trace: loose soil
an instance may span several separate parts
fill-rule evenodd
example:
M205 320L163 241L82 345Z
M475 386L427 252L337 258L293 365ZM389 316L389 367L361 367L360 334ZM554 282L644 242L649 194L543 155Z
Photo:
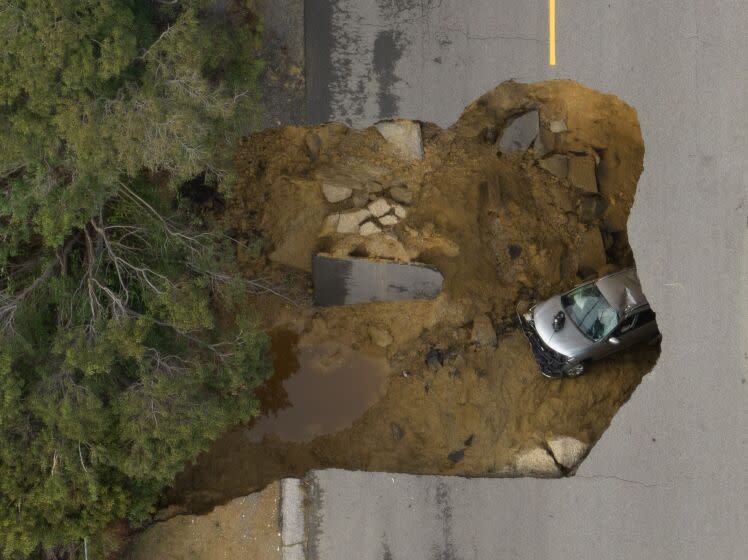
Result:
M518 452L545 444L552 436L571 436L593 446L658 357L657 347L642 347L595 364L579 379L550 380L542 377L515 319L516 309L573 287L589 274L602 274L634 263L625 230L645 152L635 111L623 102L568 80L531 84L505 82L467 107L460 119L449 129L422 122L424 160L407 160L373 128L358 131L339 124L267 130L244 139L235 154L241 177L224 219L240 241L236 254L245 274L277 292L259 294L246 305L275 336L276 376L261 394L267 416L229 431L180 476L166 503L191 512L204 511L237 496L247 495L282 477L301 476L310 469L334 467L358 470L478 476L515 476ZM435 300L315 308L310 305L310 262L317 252L419 261L437 267L444 276L444 290ZM405 186L412 195L407 217L389 230L372 236L321 232L325 216L354 207L354 197L331 205L321 193L323 180L362 185L376 197L394 185ZM567 131L544 135L557 155L595 157L599 194L592 194L540 168L538 150L498 154L496 140L513 116L538 108L543 124L564 119ZM496 345L481 346L472 339L473 320L487 314L499 338Z

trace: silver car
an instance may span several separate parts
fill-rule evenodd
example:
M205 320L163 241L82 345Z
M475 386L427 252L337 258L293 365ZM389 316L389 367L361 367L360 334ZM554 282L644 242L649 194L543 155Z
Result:
M517 315L543 375L553 378L577 376L582 373L589 362L597 360L641 342L658 343L661 337L655 320L655 316L642 292L635 268L628 268L596 280L582 284L567 292L534 305L528 312Z

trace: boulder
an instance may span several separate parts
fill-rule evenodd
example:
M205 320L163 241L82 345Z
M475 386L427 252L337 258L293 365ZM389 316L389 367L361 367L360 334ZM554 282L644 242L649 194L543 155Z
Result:
M422 137L420 123L414 121L403 119L379 121L374 126L380 133L395 149L402 158L408 160L419 160L423 159L423 150Z
M515 118L503 129L499 143L499 152L504 153L527 150L533 143L539 132L539 115L537 109L523 114Z
M379 220L380 224L384 226L392 226L396 225L399 221L397 217L395 215L389 214L388 215L382 216Z
M547 443L557 463L568 469L572 469L580 463L587 453L589 446L575 438L571 437L553 437Z
M474 319L471 335L471 342L478 344L480 346L495 346L497 343L497 336L490 318L486 315L480 315Z
M365 209L359 209L338 214L339 217L336 228L336 233L354 233L358 232L360 224L365 220L371 216L370 212Z
M561 472L554 459L547 450L539 447L527 450L518 455L515 460L515 467L518 473L525 476L542 477L559 477Z
M380 197L376 199L367 206L368 209L371 214L376 217L380 217L386 214L390 211L391 207L389 203L385 199Z
M598 192L597 182L595 170L596 166L594 156L589 155L583 156L570 156L568 163L568 177L571 183L576 187L587 192L594 193Z
M411 204L413 197L413 193L404 184L401 184L391 187L389 193L391 198L396 201L405 204Z
M353 191L352 188L343 186L325 181L323 181L322 190L327 202L334 203L340 202L350 197Z
M360 235L365 236L373 235L382 231L375 223L371 222L366 222L360 226L359 231Z
M386 330L381 328L375 327L371 327L369 330L369 335L372 342L378 346L384 348L388 347L393 341L393 338L390 333Z
M539 166L553 175L560 178L566 178L568 174L568 158L563 155L555 154L538 161Z

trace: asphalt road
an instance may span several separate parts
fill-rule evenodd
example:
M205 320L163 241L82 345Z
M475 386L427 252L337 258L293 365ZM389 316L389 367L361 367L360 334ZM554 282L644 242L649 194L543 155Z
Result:
M664 339L660 361L618 415L573 480L472 480L329 471L314 473L313 558L331 560L506 559L748 559L748 443L746 404L748 400L748 164L748 5L742 0L657 0L557 0L557 67L547 66L547 0L324 0L306 0L307 115L313 121L340 120L362 127L382 117L397 115L450 125L465 105L504 79L531 81L567 77L603 91L616 94L638 110L646 148L645 163L628 229L645 292L656 310Z

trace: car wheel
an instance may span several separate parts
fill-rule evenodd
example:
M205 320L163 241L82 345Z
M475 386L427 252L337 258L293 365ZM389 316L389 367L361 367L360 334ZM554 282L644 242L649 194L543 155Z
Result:
M571 367L566 370L565 375L568 377L576 377L580 375L584 372L585 368L585 363L578 363Z

